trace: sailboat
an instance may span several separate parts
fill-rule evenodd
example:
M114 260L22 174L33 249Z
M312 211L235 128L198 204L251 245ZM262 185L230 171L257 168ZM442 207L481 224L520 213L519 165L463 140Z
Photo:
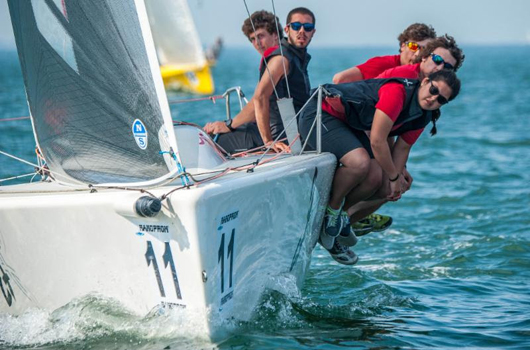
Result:
M199 38L187 0L147 0L146 5L152 33L161 68L162 77L167 88L201 94L214 94L214 84L210 69L210 63L207 59Z
M188 310L198 317L207 334L213 337L223 331L224 320L244 321L251 319L265 291L287 284L300 287L308 270L312 251L317 241L336 161L331 154L314 152L297 155L258 155L239 158L226 157L206 133L190 124L173 124L160 72L146 7L143 1L8 0L37 149L44 162L39 168L46 181L0 187L0 312L18 315L33 307L51 311L85 296L94 294L117 301L127 310L143 315L169 308Z

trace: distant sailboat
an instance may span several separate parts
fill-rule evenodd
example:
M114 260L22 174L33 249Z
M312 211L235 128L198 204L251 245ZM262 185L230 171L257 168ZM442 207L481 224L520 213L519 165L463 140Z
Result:
M190 9L186 0L146 0L146 6L149 19L164 82L167 88L202 94L212 94L214 90L214 84L207 59L194 23Z

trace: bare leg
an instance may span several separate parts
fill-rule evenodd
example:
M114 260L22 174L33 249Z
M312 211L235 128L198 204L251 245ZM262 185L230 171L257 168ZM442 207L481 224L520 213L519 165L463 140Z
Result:
M377 210L388 201L385 199L375 199L377 200L363 201L352 207L348 208L348 214L350 217L350 222L356 222L375 212Z
M350 217L350 222L356 222L373 213L383 205L388 202L387 197L389 193L389 185L388 180L385 175L383 175L382 184L377 190L373 195L373 196L350 207L348 207L348 214ZM347 197L351 197L349 193Z
M337 168L335 173L332 186L332 191L329 206L333 209L339 209L345 196L365 179L369 172L370 166L370 157L364 148L358 148L349 152L340 159L340 163L344 166Z
M368 174L364 180L357 186L346 196L346 200L344 208L349 208L354 205L363 200L365 200L373 196L378 190L381 186L382 182L383 173L381 168L375 159L371 159L370 164L370 169Z

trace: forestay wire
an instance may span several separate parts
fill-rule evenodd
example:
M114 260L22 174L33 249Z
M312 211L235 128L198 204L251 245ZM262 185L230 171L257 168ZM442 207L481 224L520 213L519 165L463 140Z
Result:
M289 87L288 76L286 69L284 57L283 52L282 44L280 41L279 44L280 51L282 58L282 62L286 84L287 88L288 98L291 98L290 89ZM275 22L276 31L277 31L278 40L280 40L279 38L281 37L280 33L277 18L278 20L275 9L274 0L271 0L273 11Z

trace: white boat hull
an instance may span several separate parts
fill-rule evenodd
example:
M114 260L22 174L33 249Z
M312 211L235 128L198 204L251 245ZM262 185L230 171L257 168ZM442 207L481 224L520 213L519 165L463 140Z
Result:
M53 183L30 184L0 188L0 287L0 312L19 314L32 307L53 311L77 298L94 293L118 300L125 307L141 315L146 314L162 305L175 305L199 312L206 328L212 335L218 330L212 321L218 317L225 319L248 320L266 288L281 288L282 281L301 286L309 265L312 250L317 240L334 170L334 156L313 154L281 159L259 167L252 173L235 172L198 186L173 192L163 203L163 210L154 218L141 217L133 209L135 201L144 194L134 191L117 190L79 191ZM177 186L167 186L150 191L159 197Z

